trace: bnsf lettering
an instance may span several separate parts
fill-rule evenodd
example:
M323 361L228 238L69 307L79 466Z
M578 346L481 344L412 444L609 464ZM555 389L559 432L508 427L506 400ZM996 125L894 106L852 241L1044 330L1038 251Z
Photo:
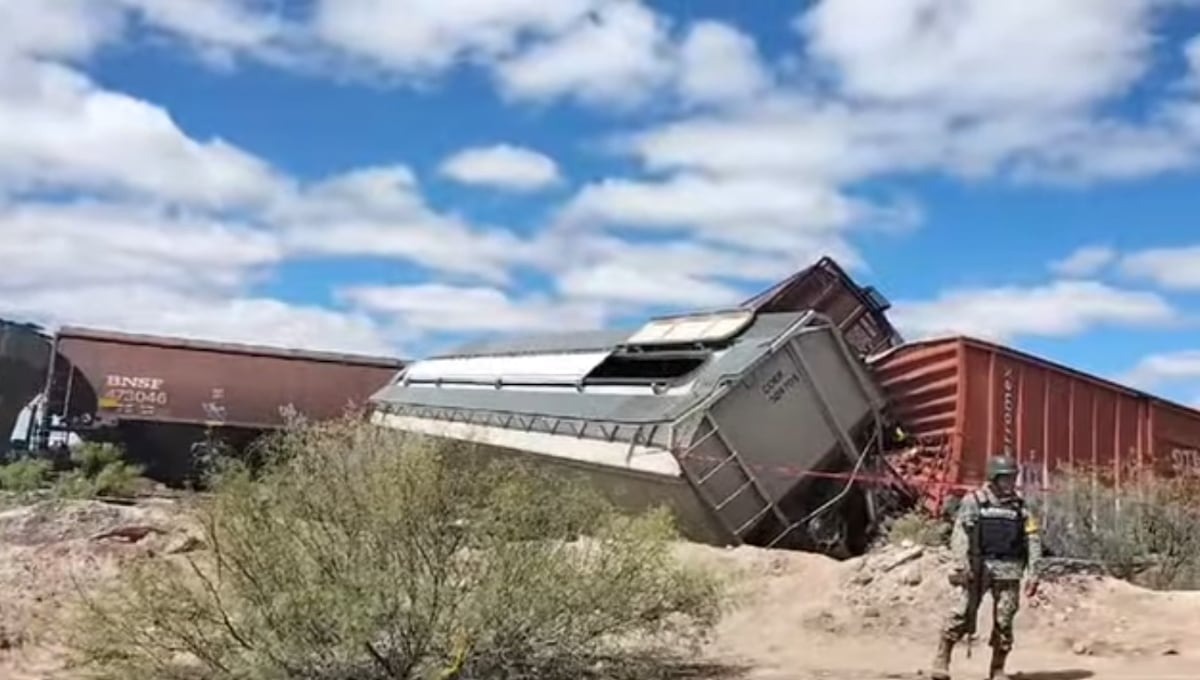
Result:
M1174 471L1178 473L1195 473L1200 471L1200 450L1192 448L1188 449L1180 448L1174 448L1171 452L1171 461Z
M134 376L106 375L106 390L101 400L101 408L111 409L123 414L134 414L146 416L154 415L160 407L166 406L169 401L168 393L162 389L165 381L160 378Z
M164 382L162 378L141 377L114 375L108 375L106 378L106 386L110 388L121 388L141 390L159 390Z

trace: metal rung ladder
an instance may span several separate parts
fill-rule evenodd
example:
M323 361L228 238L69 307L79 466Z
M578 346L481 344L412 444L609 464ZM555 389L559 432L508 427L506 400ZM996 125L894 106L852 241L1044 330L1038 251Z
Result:
M774 546L794 529L793 524L778 506L772 501L758 480L737 451L721 433L717 424L711 417L706 417L704 421L711 429L678 455L678 459L687 478L701 498L715 513L722 525L740 541L744 540L746 533L753 528L768 514L773 513L779 521L781 529L768 543L767 547ZM698 448L715 436L730 454L702 475L697 476L693 466L689 465L689 459ZM732 463L745 481L725 497L718 499L713 495L709 482L721 471ZM759 507L750 518L735 526L724 510L736 499L748 491L752 491Z

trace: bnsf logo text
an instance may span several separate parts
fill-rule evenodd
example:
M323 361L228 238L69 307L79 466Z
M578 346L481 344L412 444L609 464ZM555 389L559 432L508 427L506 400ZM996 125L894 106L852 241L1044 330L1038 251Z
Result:
M146 390L159 390L164 381L160 378L140 377L113 375L108 375L106 378L106 386L110 388L120 388Z

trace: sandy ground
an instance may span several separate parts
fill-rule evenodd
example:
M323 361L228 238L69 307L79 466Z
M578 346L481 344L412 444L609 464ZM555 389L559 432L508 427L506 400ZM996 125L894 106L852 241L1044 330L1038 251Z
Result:
M684 544L678 548L684 559L715 565L734 580L738 607L725 616L705 656L730 668L729 677L750 680L883 680L920 678L935 649L937 627L954 594L946 581L947 561L944 552L909 546L893 546L859 559L841 562L815 555L742 548L725 550ZM7 680L63 680L73 676L63 669L63 655L53 641L63 602L114 574L126 560L187 550L189 537L167 501L131 506L76 502L27 506L0 512L0 678ZM1200 593L1155 593L1119 581L1092 577L1069 577L1047 583L1034 601L1024 601L1017 622L1017 647L1009 671L1023 680L1158 680L1200 678ZM985 677L991 601L984 600L973 657L966 660L964 647L955 651L954 680ZM151 527L161 529L135 541L103 535L116 527Z

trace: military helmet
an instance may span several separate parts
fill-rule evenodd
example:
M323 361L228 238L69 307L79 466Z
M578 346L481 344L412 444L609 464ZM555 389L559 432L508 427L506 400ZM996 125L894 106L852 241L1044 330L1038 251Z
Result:
M1016 462L1012 457L1001 454L993 457L988 461L987 468L987 479L992 482L998 477L1007 475L1015 477L1018 473L1018 467Z

